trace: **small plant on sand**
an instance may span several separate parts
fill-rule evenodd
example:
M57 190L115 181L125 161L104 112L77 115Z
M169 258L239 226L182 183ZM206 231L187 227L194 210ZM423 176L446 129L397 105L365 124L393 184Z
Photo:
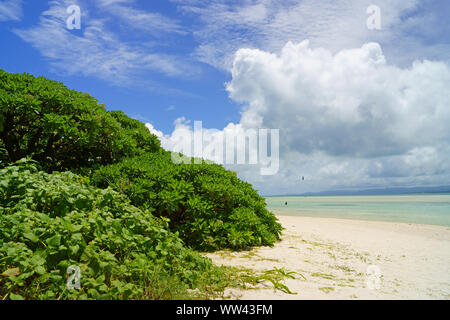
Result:
M255 275L253 270L247 270L243 269L238 273L240 273L239 278L242 282L242 287L248 290L248 284L257 285L266 282L270 282L275 290L279 290L285 293L290 294L298 294L290 290L282 281L286 279L296 279L296 275L297 275L306 280L306 279L302 274L292 271L287 271L283 268L278 268L274 267L274 268Z
M327 294L335 290L334 287L319 287L319 290Z

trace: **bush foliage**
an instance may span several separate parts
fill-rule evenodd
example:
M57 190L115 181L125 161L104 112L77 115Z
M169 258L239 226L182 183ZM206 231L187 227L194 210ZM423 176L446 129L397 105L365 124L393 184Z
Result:
M171 162L169 153L154 153L124 160L120 163L100 168L95 171L91 178L93 183L100 187L111 187L127 196L135 206L152 211L157 216L170 218L170 226L173 231L177 231L185 242L197 249L206 250L214 250L224 248L242 249L250 246L271 245L277 240L281 231L281 227L277 222L275 216L265 208L265 201L249 184L242 181L233 173L216 164L184 164L176 165Z
M166 221L154 217L147 211L138 209L130 205L125 197L110 189L99 189L88 185L87 179L69 172L49 174L37 171L34 166L20 164L0 169L0 298L52 299L77 298L85 299L174 298L174 288L179 288L177 294L186 293L186 289L196 287L207 279L214 285L214 275L220 275L222 271L213 265L210 260L185 247L176 235L166 230ZM80 290L66 291L67 268L72 265L81 267L82 285ZM162 291L168 280L172 287Z
M107 164L116 162L123 158L159 150L159 140L149 132L143 123L127 117L121 112L107 112L104 106L88 94L69 89L62 84L42 77L37 77L27 74L9 74L0 69L0 162L5 163L12 163L26 157L30 157L38 161L41 166L47 170L66 170L92 166L96 164Z

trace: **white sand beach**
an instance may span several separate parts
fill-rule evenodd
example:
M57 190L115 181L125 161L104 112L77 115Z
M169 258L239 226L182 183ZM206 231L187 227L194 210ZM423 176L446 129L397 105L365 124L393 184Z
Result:
M294 279L288 279L283 282L289 289L298 294L290 294L274 289L270 283L261 284L258 288L246 290L234 289L225 292L233 299L392 299L450 299L450 227L401 223L322 218L298 217L277 215L284 228L282 239L272 247L260 247L250 251L236 252L223 251L207 254L216 264L231 265L262 271L276 267L302 274L306 279L299 276ZM381 277L370 276L367 272L371 264L381 272Z

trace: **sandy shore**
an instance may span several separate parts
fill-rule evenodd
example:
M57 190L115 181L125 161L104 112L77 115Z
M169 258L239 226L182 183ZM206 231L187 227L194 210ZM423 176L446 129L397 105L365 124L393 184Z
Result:
M222 251L207 255L217 264L230 265L248 268L258 271L268 270L276 267L302 274L306 279L299 276L294 279L288 279L283 282L289 289L298 294L288 294L274 288L268 282L255 289L245 290L230 290L225 293L233 298L242 299L450 299L450 227L398 223L363 221L338 219L283 216L277 216L285 229L281 240L272 247L261 247L251 251L237 252Z

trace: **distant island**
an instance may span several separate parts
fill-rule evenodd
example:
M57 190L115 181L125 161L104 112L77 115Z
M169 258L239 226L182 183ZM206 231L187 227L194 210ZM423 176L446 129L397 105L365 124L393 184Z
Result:
M409 194L432 193L450 193L450 186L435 186L433 187L407 187L385 188L368 189L360 190L332 190L317 192L311 192L299 194L291 194L269 195L265 195L266 197L275 196L329 196L352 195L396 195Z

